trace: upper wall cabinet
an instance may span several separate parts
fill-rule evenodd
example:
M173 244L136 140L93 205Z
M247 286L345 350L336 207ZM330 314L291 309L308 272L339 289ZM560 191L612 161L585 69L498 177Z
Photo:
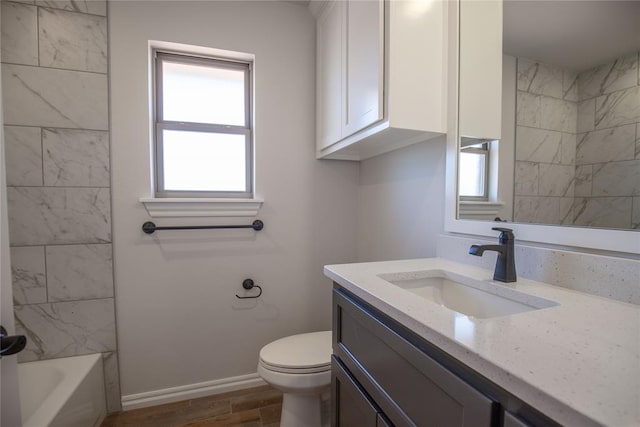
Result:
M460 56L459 91L459 131L461 136L466 138L496 140L501 139L502 113L502 88L503 84L502 73L502 43L503 14L502 1L493 1L462 1L460 9L460 45L464 50L464 54Z
M445 100L445 41L444 36L446 17L443 2L436 0L385 1L381 0L335 0L324 2L311 2L311 7L317 20L317 158L362 160L446 133Z

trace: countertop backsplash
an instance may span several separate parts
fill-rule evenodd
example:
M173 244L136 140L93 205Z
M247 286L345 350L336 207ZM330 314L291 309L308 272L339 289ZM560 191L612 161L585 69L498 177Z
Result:
M521 245L516 241L516 268L518 276L594 295L632 304L640 305L640 260L609 256ZM480 239L447 235L439 235L436 256L487 269L494 269L497 254L487 253L482 257L470 256L467 251L472 244L496 243L495 239Z

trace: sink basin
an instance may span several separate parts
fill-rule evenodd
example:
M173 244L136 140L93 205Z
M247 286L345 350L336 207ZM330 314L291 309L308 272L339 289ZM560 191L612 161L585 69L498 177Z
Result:
M427 271L410 272L379 275L379 277L409 292L452 310L465 315L476 318L488 318L509 315L557 306L558 303L517 291L509 287L496 284L492 282L474 279L445 270L425 270Z

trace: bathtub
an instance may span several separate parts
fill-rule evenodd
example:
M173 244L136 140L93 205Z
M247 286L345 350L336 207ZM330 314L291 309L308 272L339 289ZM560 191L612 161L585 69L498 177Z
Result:
M23 427L91 427L100 425L106 414L104 378L101 354L86 355L18 364L18 371Z

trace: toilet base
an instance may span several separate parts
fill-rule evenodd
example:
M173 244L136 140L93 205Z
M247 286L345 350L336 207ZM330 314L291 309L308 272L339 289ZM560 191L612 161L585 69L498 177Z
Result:
M283 393L283 400L280 427L322 427L321 414L321 394L310 394L306 395Z

